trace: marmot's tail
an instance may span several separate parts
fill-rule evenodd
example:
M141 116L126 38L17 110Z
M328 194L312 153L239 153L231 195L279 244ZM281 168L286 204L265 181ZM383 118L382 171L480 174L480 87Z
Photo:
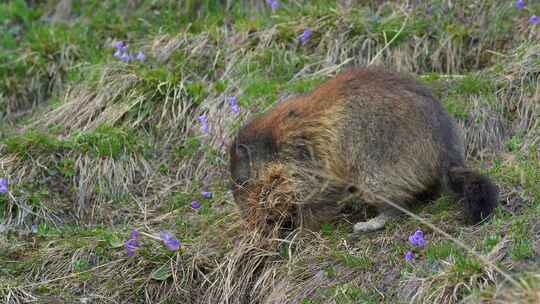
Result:
M467 168L461 167L454 167L449 169L449 185L452 191L464 202L466 214L470 222L475 223L490 215L497 205L498 193L498 189L487 177Z

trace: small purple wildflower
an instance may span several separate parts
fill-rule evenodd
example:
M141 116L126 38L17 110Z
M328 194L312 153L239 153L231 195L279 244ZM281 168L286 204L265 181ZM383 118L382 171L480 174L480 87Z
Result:
M134 229L131 231L130 238L124 242L124 246L126 251L126 254L129 256L133 256L135 249L137 249L139 246L137 239L139 233L137 229Z
M195 209L199 209L201 206L201 204L197 201L195 200L191 202L191 208Z
M132 229L130 236L130 238L135 239L139 236L139 231L136 229Z
M273 11L274 10L275 10L279 8L280 4L278 0L266 0L267 5L269 5Z
M114 45L114 47L118 50L123 52L127 50L127 48L126 44L122 41L117 41Z
M170 232L166 231L161 231L160 233L160 237L169 250L174 251L178 250L180 246L180 242L179 240L174 238Z
M38 232L38 228L37 224L33 223L31 226L31 232L35 234Z
M131 56L126 52L124 53L122 53L119 58L121 60L125 62L127 62L131 60Z
M540 17L536 15L532 15L529 19L529 23L535 25L535 24L539 24L540 22Z
M231 109L232 112L234 113L238 113L240 110L238 103L237 98L236 96L229 96L228 99Z
M208 125L207 123L203 123L201 126L201 131L204 133L208 133L209 129Z
M409 241L412 245L416 246L421 247L425 246L426 242L423 236L423 231L419 229L417 229L413 235L409 236Z
M146 57L143 51L139 51L136 56L135 58L140 61L144 61Z
M413 258L413 252L411 251L406 251L404 256L406 261L411 261Z
M119 58L120 60L121 56L125 53L120 50L116 50L113 55L113 56Z
M523 9L526 5L524 0L517 0L515 3L515 7L519 9Z
M201 131L205 133L208 133L209 128L207 123L206 120L206 114L203 114L198 117L198 120L201 125Z
M301 34L299 39L301 44L303 45L308 41L310 37L312 32L311 31L308 27L305 27L303 33Z
M126 251L127 256L133 256L134 254L135 248L136 250L139 246L139 245L136 239L129 239L124 242L124 246Z
M206 114L203 114L198 117L198 121L202 124L203 123L205 123L206 119Z
M201 191L201 195L206 198L211 198L212 196L212 192L206 191Z
M1 178L0 179L0 193L7 193L8 191L8 179L4 177L3 177Z

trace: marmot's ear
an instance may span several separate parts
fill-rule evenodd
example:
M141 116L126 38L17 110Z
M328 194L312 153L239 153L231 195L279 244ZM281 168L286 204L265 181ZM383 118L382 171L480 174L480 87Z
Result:
M247 146L242 144L239 144L237 140L234 140L228 147L229 152L231 159L249 159L249 151Z

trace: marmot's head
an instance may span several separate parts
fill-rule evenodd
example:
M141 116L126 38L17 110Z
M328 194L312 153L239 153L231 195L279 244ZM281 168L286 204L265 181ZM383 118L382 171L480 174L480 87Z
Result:
M232 181L232 189L234 198L237 204L243 213L246 209L246 205L248 198L253 191L266 168L277 158L277 148L273 138L271 132L246 132L250 129L242 129L229 148L230 160L230 169Z
M275 232L285 226L296 226L294 214L298 208L295 188L295 184L291 177L291 171L287 163L278 158L274 142L269 134L259 134L248 143L244 141L243 135L242 131L230 147L230 155L231 175L233 184L232 189L235 201L248 225L254 228L261 228L268 232Z

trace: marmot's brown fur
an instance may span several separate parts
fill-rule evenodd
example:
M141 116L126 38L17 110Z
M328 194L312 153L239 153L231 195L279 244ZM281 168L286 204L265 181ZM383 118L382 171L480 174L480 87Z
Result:
M289 206L302 206L302 213L318 219L328 219L340 211L337 203L356 193L356 200L377 207L379 215L373 219L355 224L354 231L364 231L382 228L385 222L395 214L395 210L376 197L383 197L398 204L414 203L418 197L428 193L437 194L444 191L453 194L463 201L469 221L477 222L492 212L496 205L497 189L488 178L464 167L464 144L459 128L429 90L414 79L378 68L359 68L346 71L327 81L310 93L280 102L266 112L242 127L230 147L230 165L235 200L243 214L271 217L268 213L276 210L280 214L298 210Z

